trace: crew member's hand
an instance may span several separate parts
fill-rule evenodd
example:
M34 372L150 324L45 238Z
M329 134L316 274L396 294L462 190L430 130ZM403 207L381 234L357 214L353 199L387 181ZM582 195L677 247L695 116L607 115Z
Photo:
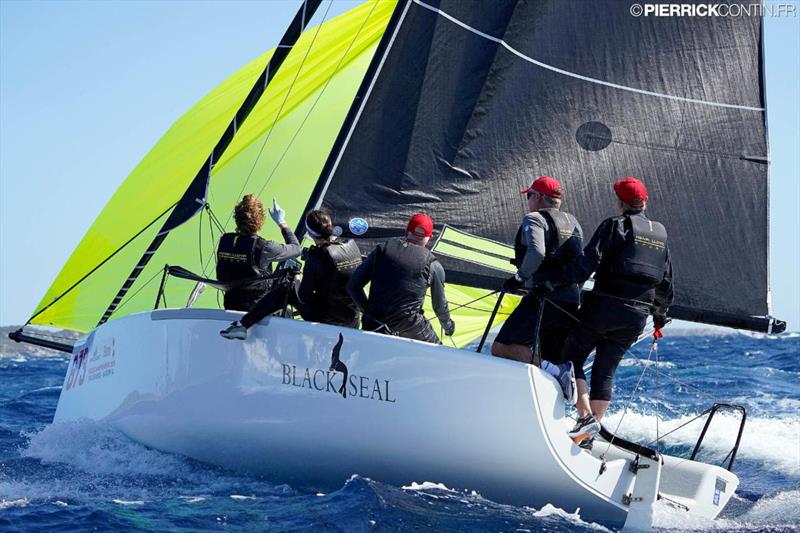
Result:
M273 204L272 208L268 210L270 216L277 225L281 226L286 224L285 214L286 214L284 209L280 207L277 202L276 198L273 198Z
M443 333L448 336L452 336L455 331L455 322L451 319L447 319L441 322L441 324L443 329Z
M514 293L522 288L524 282L518 278L516 274L514 276L506 280L503 285L502 290L507 293Z
M654 315L653 318L654 329L653 336L657 340L663 337L663 333L661 331L670 320L670 319L663 315Z
M547 281L538 285L534 288L532 292L535 296L540 297L545 297L555 290L555 286L549 281Z

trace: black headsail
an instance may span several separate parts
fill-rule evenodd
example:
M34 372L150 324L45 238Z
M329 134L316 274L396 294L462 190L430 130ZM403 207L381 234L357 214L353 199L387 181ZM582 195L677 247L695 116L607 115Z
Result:
M209 181L214 165L221 157L230 144L238 130L254 108L318 8L323 0L303 0L302 4L260 76L255 83L214 148L200 168L184 194L174 207L162 227L107 308L97 325L101 325L108 320L171 230L175 229L198 213L205 205Z
M331 208L339 218L364 217L371 223L364 245L400 232L410 212L427 211L434 220L478 236L510 245L524 210L518 190L540 174L558 176L566 190L566 206L590 233L602 219L617 213L611 183L630 174L642 178L650 190L649 214L667 226L676 274L676 299L671 315L682 319L764 331L770 328L768 297L768 160L760 10L737 17L677 17L632 16L629 2L598 0L589 5L581 0L524 1L400 0L403 19L364 100L359 98L322 175L314 200ZM507 273L444 257L449 281L495 288Z

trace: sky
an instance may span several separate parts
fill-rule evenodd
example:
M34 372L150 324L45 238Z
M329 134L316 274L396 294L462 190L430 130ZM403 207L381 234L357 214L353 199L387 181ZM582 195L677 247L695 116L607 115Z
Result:
M239 1L48 2L0 0L0 325L24 323L98 213L122 181L176 119L234 71L276 44L299 6L299 0ZM770 274L774 315L789 322L789 330L800 330L800 72L800 14L765 18L765 43L768 114L771 159L770 236ZM336 0L329 11L329 18L356 6L358 1ZM779 3L797 5L797 0L784 0Z

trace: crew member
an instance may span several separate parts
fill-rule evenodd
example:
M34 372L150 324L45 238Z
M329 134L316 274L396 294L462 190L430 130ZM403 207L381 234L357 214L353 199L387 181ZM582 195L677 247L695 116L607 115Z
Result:
M549 293L544 287L550 287L561 279L563 267L580 254L582 247L582 229L574 216L560 210L563 197L561 184L550 176L541 176L519 193L526 194L528 210L516 235L514 248L515 258L512 262L518 269L517 273L505 283L504 290L512 293L524 287L528 292L503 325L491 348L493 355L527 363L532 363L532 349L535 345L538 325L538 339L542 361L537 356L533 362L558 379L567 401L575 403L575 377L571 362L561 361L561 354L564 342L574 323L580 300L580 285L576 283L560 287ZM539 323L540 305L544 305Z
M423 304L428 287L430 287L434 310L446 335L452 336L456 324L451 320L444 290L445 275L442 265L426 247L433 232L433 221L426 214L418 213L410 217L405 237L391 239L375 248L351 277L348 288L353 299L364 314L363 321L364 329L440 344L439 338L423 314ZM369 298L365 294L364 287L371 282Z
M261 298L268 292L271 286L271 281L263 278L272 274L272 263L281 261L299 256L301 252L298 240L285 222L285 213L273 197L273 208L268 212L280 229L286 244L264 239L258 235L265 218L262 202L254 195L248 194L235 206L234 215L237 228L235 232L222 234L218 245L216 274L219 281L226 282L245 280L254 280L225 291L224 297L224 308L228 310L248 311Z
M617 181L613 187L617 197L617 205L621 215L609 218L602 222L581 255L565 269L564 283L582 283L595 273L594 289L586 294L578 315L579 321L566 340L562 354L574 363L577 376L578 396L577 408L580 417L570 435L577 443L589 443L600 428L599 423L607 409L612 396L613 376L618 365L626 352L643 331L648 315L652 314L657 333L667 322L666 314L673 297L672 269L667 243L667 232L661 223L648 219L644 213L648 198L646 186L636 178L629 177ZM590 393L582 366L593 348L596 352L592 367Z
M305 229L314 242L305 256L302 278L278 285L259 301L239 322L220 332L224 338L244 340L247 335L247 329L265 317L284 308L288 303L296 308L304 320L357 328L359 321L359 313L346 288L351 275L361 263L361 253L355 241L337 239L333 234L333 226L329 213L324 210L311 210L305 218Z

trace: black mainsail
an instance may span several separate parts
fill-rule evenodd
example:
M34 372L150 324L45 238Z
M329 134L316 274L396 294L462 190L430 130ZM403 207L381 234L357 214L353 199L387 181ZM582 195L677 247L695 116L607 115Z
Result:
M557 176L566 188L566 209L578 216L587 233L615 211L612 181L630 175L642 178L650 190L649 214L668 228L676 278L676 297L672 317L760 331L772 330L768 300L768 154L762 54L763 34L761 17L634 17L629 2L606 0L587 3L579 0L525 1L404 0L396 8L402 15L394 43L377 68L366 98L357 100L311 201L331 208L339 218L364 217L371 226L361 243L368 245L401 231L409 213L420 210L430 213L436 222L494 241L510 245L524 210L517 191L541 173ZM449 281L495 289L508 274L501 270L444 257Z

